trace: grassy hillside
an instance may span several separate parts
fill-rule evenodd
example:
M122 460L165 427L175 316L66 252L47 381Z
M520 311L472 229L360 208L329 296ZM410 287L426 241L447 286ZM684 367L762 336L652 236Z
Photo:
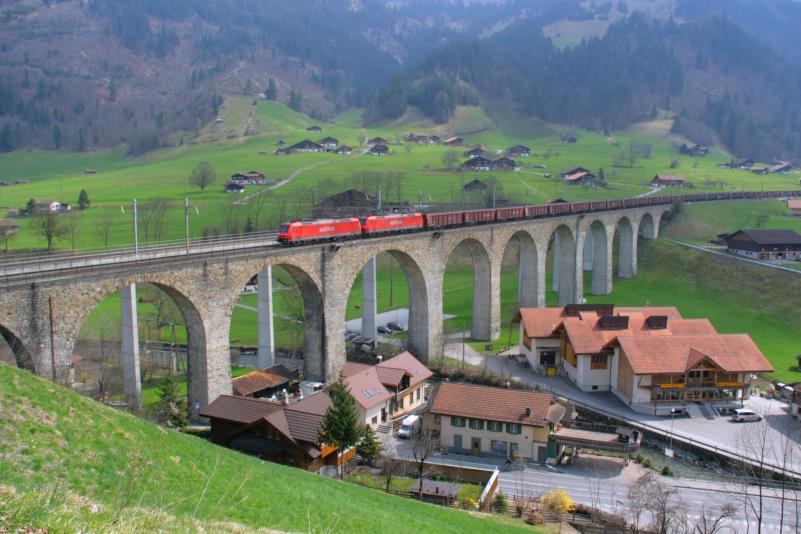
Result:
M97 227L111 227L111 246L132 242L132 199L144 203L157 197L172 200L161 235L146 235L140 218L140 241L179 239L183 236L183 198L190 198L190 233L200 237L205 228L217 227L223 233L233 230L232 220L237 220L240 232L247 218L258 219L257 229L275 229L279 218L308 216L322 183L333 183L339 191L353 186L355 174L367 172L399 172L405 174L399 196L407 201L459 202L461 185L475 178L486 179L490 173L458 173L445 170L442 159L448 147L397 144L404 132L462 133L468 145L484 143L493 155L516 143L531 146L535 155L519 159L522 165L542 164L545 168L522 168L519 172L495 173L503 189L500 193L517 201L544 202L557 197L572 199L606 198L638 195L649 191L644 185L656 172L684 173L700 190L708 189L707 180L724 181L726 189L774 189L796 187L799 176L758 176L745 171L716 169L715 163L730 160L728 155L716 150L703 159L677 155L667 140L630 133L615 134L617 147L605 136L578 130L578 144L561 143L560 134L568 129L531 120L524 123L499 105L486 114L479 108L460 108L449 125L434 127L412 113L399 121L370 128L361 127L358 110L339 115L335 123L320 123L324 131L317 136L304 130L315 121L278 103L239 97L228 97L221 111L222 122L208 124L196 139L186 138L181 146L159 150L136 157L126 157L124 149L79 153L24 151L0 154L0 181L31 180L28 184L0 187L0 209L23 207L30 198L54 198L75 204L82 188L87 190L93 207L76 215L80 220L75 246L80 249L103 246ZM377 158L362 155L363 147L350 156L324 154L272 155L280 139L292 144L306 138L315 139L328 135L357 148L369 137L382 135L392 142L390 157ZM261 207L256 200L230 205L244 195L225 194L222 187L232 172L259 169L271 179L293 179L267 194ZM558 179L560 171L579 165L593 170L604 169L609 188L599 190L567 186ZM652 145L650 159L639 159L630 167L615 167L616 158L634 138ZM207 159L216 169L218 181L203 193L187 181L193 167ZM31 228L32 219L18 219L23 228L11 244L12 248L39 248L44 242ZM248 186L246 196L262 190L261 186ZM70 248L69 239L57 242L58 248ZM387 200L396 201L397 193L385 193ZM675 159L678 166L669 170L670 159ZM96 169L97 174L83 174L87 168Z
M0 498L0 530L27 525L49 528L51 532L164 530L176 532L199 531L252 531L259 527L291 532L498 532L533 531L518 521L463 512L425 504L255 459L211 444L198 438L169 431L99 404L15 368L0 363Z

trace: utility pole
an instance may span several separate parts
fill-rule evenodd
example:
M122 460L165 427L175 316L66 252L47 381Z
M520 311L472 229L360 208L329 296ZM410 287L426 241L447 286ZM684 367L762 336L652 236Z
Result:
M185 198L184 208L185 228L185 245L186 253L189 254L189 205L188 198Z
M497 187L493 186L492 202L492 206L494 210L496 207L496 188Z
M138 255L138 212L137 201L138 200L134 199L133 204L133 211L134 233L135 255Z

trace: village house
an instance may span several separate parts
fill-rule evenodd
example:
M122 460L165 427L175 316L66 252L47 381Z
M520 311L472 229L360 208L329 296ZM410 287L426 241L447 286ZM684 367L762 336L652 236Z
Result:
M322 131L321 127L317 125L315 125L308 127L306 130L311 133L319 133Z
M226 184L225 188L225 192L230 193L243 193L245 189L245 186L243 185L231 182L231 183Z
M486 157L486 153L484 145L477 145L469 150L464 152L463 155L468 158L481 157Z
M425 420L426 426L439 433L442 449L451 453L505 458L513 460L518 458L543 463L558 456L556 447L549 448L549 441L552 431L565 415L565 407L555 402L554 395L547 393L447 382L443 382L434 392L429 414Z
M561 176L566 183L570 185L579 185L592 184L595 179L595 175L588 170L582 167L575 167L562 172Z
M461 170L478 171L488 171L492 169L492 162L488 159L484 157L480 156L476 156L464 162L461 166Z
M381 137L376 137L369 139L367 142L367 146L371 147L377 145L388 145L388 141L385 139Z
M389 147L385 144L375 144L370 147L368 154L374 156L387 156L389 153Z
M686 183L686 179L684 175L670 174L656 174L651 181L651 185L654 187L684 187Z
M561 141L567 143L572 144L577 143L578 139L576 135L570 134L565 134L561 136Z
M770 173L770 167L769 167L765 165L754 165L749 169L752 173L761 175L765 175Z
M231 175L229 182L240 185L250 185L265 184L265 175L258 171L252 170L247 172L239 172Z
M352 148L346 145L340 145L335 151L336 154L343 155L351 155L352 153Z
M507 149L506 153L508 157L512 158L517 157L526 157L530 156L531 150L529 147L522 145L515 145Z
M199 411L200 416L210 419L212 442L271 461L301 468L305 470L330 476L336 473L339 466L354 456L354 450L350 449L341 454L337 447L327 443L321 434L323 419L332 402L326 393L321 391L289 404L240 396L222 395Z
M734 160L729 164L729 168L734 169L740 169L749 170L755 163L754 159L747 158L740 160Z
M464 139L460 137L449 137L442 141L442 144L446 146L455 147L459 147L463 146L464 142Z
M356 401L361 421L365 424L375 428L381 425L400 421L404 416L422 406L426 403L425 387L428 379L432 376L432 372L409 352L404 352L389 359L382 361L375 365L347 362L341 372L349 391Z
M412 133L408 133L403 136L404 141L412 143L421 144L437 144L440 142L440 138L435 135L430 136Z
M748 392L750 376L755 373L768 372L773 369L748 335L742 334L723 335L718 333L707 319L684 319L674 307L616 308L610 304L585 305L551 308L522 308L512 321L520 323L520 351L534 369L551 376L558 374L566 377L584 392L609 391L638 412L660 414L669 413L672 408L686 409L689 403L706 403L729 407L740 407Z
M688 144L684 143L679 148L679 153L686 155L697 157L700 156L707 156L709 148L698 144Z
M792 198L787 200L788 214L792 216L801 216L801 198Z
M324 148L329 149L335 149L339 143L338 139L329 136L321 139L316 143Z
M777 174L786 174L790 173L793 169L793 165L787 161L777 161L774 165L770 167L770 173Z
M290 394L297 390L299 374L297 369L290 369L280 364L269 368L252 372L232 379L233 395L256 398L266 398L282 396L285 391Z
M461 189L465 192L475 193L479 193L483 192L487 190L489 186L483 180L475 179L463 185Z
M774 229L743 229L724 237L728 252L753 259L769 261L776 261L797 260L801 259L801 235L792 230Z
M503 171L508 170L514 170L516 166L516 162L512 159L507 157L503 157L493 160L491 165L493 170L499 170Z
M308 139L304 140L282 149L277 150L276 153L283 152L284 154L303 153L309 153L324 152L324 148L320 145Z

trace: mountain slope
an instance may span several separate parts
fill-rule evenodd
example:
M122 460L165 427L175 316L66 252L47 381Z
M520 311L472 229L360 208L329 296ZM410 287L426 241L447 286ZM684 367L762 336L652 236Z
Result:
M259 527L295 532L497 532L532 531L520 522L483 514L478 516L386 494L239 454L192 436L166 430L108 407L0 362L0 480L6 487L0 487L0 528L22 517L37 527L80 523L81 516L90 520L96 532L115 530L115 519L141 516L146 523L173 531L199 530L196 520L207 527L214 522L234 522L242 525L238 530L244 532ZM16 500L35 509L6 503L11 490L22 496ZM76 531L56 527L54 531ZM176 523L166 522L172 515Z

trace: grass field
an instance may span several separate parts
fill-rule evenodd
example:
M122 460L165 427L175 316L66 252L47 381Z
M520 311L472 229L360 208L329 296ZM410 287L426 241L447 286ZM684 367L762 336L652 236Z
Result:
M476 178L486 178L488 173L455 173L443 169L442 157L448 147L415 145L392 144L390 157L369 157L356 150L352 156L322 154L272 155L280 138L288 143L330 135L357 148L369 137L380 135L397 144L405 131L463 134L468 144L485 144L493 155L518 142L532 147L534 156L519 159L522 165L543 164L545 169L522 168L519 172L495 173L507 197L536 204L556 198L579 199L631 196L648 191L644 185L657 171L683 173L702 191L708 179L726 182L726 188L775 189L797 186L798 174L758 176L745 171L717 169L714 164L731 158L715 148L706 158L679 156L666 139L619 132L614 138L623 148L614 147L605 136L580 131L578 144L561 143L559 134L567 129L533 120L523 121L496 105L489 116L480 108L460 107L451 123L434 127L413 110L399 121L368 129L361 127L357 110L340 115L334 124L322 123L323 132L317 136L304 130L315 121L278 103L229 96L221 112L223 122L207 125L196 138L185 137L182 145L128 158L124 148L90 153L68 153L44 151L22 151L0 154L0 180L28 179L31 183L0 188L0 207L20 208L31 198L53 198L76 204L80 189L86 189L93 205L80 213L75 248L99 248L103 246L97 227L111 227L110 246L133 242L132 203L161 197L172 201L160 236L150 228L145 232L140 218L140 239L145 242L183 238L183 198L190 200L190 234L200 237L205 228L220 227L225 232L238 226L241 231L249 215L258 229L274 229L280 216L307 216L314 201L316 185L331 180L346 190L356 172L403 172L401 198L408 201L460 202L460 185ZM233 195L223 192L225 178L236 171L259 169L271 179L284 179L300 170L293 180L266 194L261 208L253 200L232 207ZM600 190L567 186L558 179L560 171L579 165L596 171L604 167L609 188ZM616 156L634 137L651 145L651 158L637 160L632 167L615 167ZM187 178L196 164L207 159L214 165L219 180L203 193L189 183ZM35 234L31 219L21 218L21 231L11 244L12 248L41 248L44 240ZM56 243L61 249L73 246L67 238ZM249 195L264 186L249 186L245 192ZM671 158L678 162L678 168L668 169ZM83 174L88 167L97 170L97 174Z
M216 446L199 438L160 428L143 420L102 405L8 365L0 364L0 403L3 415L0 419L0 530L46 530L50 532L139 532L146 531L179 532L251 532L260 528L291 532L342 533L407 532L547 532L511 518L465 512L426 504L267 462Z

